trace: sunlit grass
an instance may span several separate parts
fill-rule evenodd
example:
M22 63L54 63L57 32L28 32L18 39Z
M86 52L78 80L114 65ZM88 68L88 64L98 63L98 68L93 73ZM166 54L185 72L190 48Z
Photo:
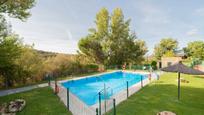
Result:
M203 115L204 113L204 82L204 77L194 76L181 74L183 75L180 76L191 83L181 83L181 97L180 101L178 101L177 96L177 74L170 73L166 73L164 74L163 74L160 80L152 83L145 87L141 90L135 94L133 95L127 100L118 105L116 109L117 111L117 115L156 115L157 112L163 111L165 110L174 112L178 115Z
M8 96L0 97L0 104L5 103L3 102L8 102L15 99L20 98L25 99L26 101L26 106L23 110L22 112L17 113L17 115L71 115L71 114L66 108L60 100L57 95L54 94L51 88L47 87L43 88L40 88L36 89L26 92L22 93L14 94Z

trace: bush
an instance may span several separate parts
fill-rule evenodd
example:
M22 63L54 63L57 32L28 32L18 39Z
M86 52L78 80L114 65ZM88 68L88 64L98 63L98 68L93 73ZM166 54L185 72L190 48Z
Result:
M69 62L69 64L62 70L63 69L58 70L62 72L61 73L62 76L73 75L88 73L94 72L98 71L98 67L99 69L98 65L94 64L82 64L79 62Z
M94 64L87 64L86 66L85 64L85 68L89 74L89 72L94 72L98 71L99 67L98 65Z
M153 70L157 70L157 62L156 61L152 61L151 66Z

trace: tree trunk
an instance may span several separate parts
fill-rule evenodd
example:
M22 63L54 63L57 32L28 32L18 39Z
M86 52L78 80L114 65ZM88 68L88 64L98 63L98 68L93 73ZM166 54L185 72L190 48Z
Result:
M6 75L5 77L5 84L6 90L8 87L8 79Z

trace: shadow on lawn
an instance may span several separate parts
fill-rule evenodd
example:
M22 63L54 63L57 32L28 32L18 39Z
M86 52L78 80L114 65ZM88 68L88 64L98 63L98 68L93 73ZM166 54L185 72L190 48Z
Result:
M204 76L194 76L192 77L204 79Z
M117 111L117 115L131 115L135 114L140 115L157 115L155 114L159 112L165 110L174 112L178 115L195 115L193 114L199 115L203 115L204 111L203 106L204 108L204 99L203 101L204 93L204 88L195 88L188 86L181 86L181 98L178 102L177 95L177 85L165 84L156 84L158 83L149 85L130 97L129 99L125 101L118 105L116 109Z

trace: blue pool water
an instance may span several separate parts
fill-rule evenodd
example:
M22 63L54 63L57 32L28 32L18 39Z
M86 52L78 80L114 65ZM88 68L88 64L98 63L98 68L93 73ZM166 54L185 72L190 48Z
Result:
M104 98L103 93L105 88L106 90L106 98L108 98L122 90L126 89L127 85L127 80L130 87L131 86L141 81L141 77L142 79L146 79L148 77L145 75L125 72L119 71L117 72L109 73L91 77L87 78L80 79L78 80L70 81L62 83L63 86L70 89L71 92L77 96L77 97L88 105L90 106L96 104L98 101L98 92L102 91L102 101ZM104 85L105 83L105 87Z

